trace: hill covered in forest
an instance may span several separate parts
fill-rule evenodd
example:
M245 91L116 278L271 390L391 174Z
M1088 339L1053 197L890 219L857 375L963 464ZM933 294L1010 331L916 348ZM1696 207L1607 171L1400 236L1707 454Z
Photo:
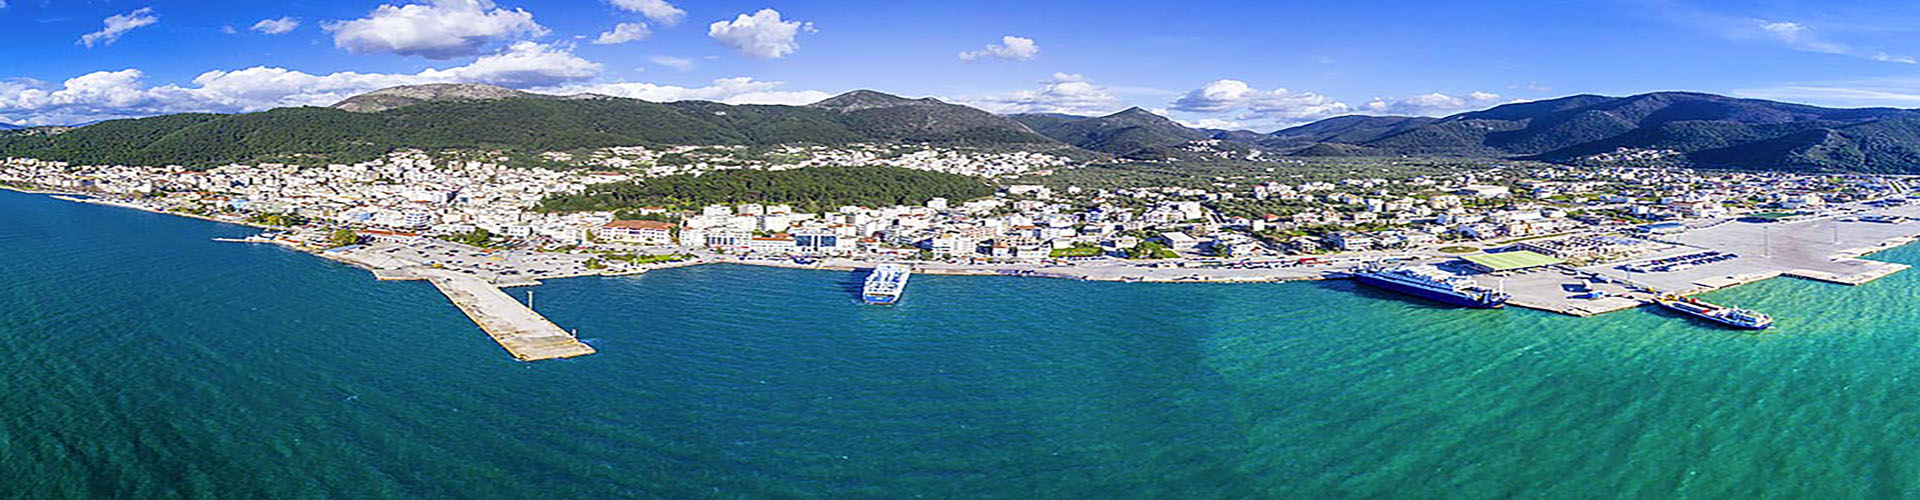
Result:
M367 160L399 148L442 149L480 149L538 152L635 145L719 145L840 144L859 142L901 142L986 146L1055 144L1015 121L972 108L926 99L912 100L862 90L811 106L733 105L701 101L662 103L602 96L546 96L468 85L451 88L386 90L349 99L334 107L296 107L241 114L181 114L107 121L54 134L10 134L0 137L0 155L97 164L172 164L202 168L237 162L275 161L293 163L348 162ZM861 106L833 106L848 100L861 100Z

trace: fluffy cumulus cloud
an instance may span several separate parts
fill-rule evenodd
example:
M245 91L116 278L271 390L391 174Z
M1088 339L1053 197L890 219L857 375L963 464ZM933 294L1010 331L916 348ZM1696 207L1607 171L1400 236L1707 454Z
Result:
M832 96L825 92L810 90L783 90L784 82L755 80L749 77L735 77L714 80L709 85L700 87L685 87L647 83L616 83L574 84L532 89L537 92L564 95L588 93L619 97L633 98L657 102L669 102L689 100L698 100L720 102L732 104L771 104L802 105L820 101Z
M1112 92L1080 74L1057 73L1041 81L1042 87L1035 90L1023 90L976 99L960 98L955 101L1000 113L1060 113L1082 115L1097 115L1110 113L1126 107Z
M1008 35L1003 37L1001 43L995 44L988 44L984 49L958 53L958 59L970 62L985 58L995 58L1005 60L1023 61L1032 59L1038 56L1040 49L1034 40L1026 38Z
M70 79L57 86L26 80L0 81L0 114L7 122L33 125L70 124L101 119L184 112L241 112L288 106L327 105L363 92L399 85L465 82L533 89L558 86L593 78L599 74L601 65L580 58L564 50L533 42L519 42L496 54L484 56L467 65L402 74L344 72L318 75L276 67L256 67L230 71L209 71L198 76L188 85L146 85L143 72L135 69L95 72Z
M495 40L522 35L539 36L546 34L548 30L535 22L531 13L520 9L509 10L497 8L491 0L429 0L429 2L403 5L381 5L364 18L324 24L323 28L332 34L337 47L358 53L387 52L402 55L416 55L433 59L446 59L477 54L489 43Z
M709 36L723 45L755 58L766 59L777 59L792 53L798 48L797 38L800 33L815 31L811 23L783 20L781 13L773 9L763 9L753 14L741 14L731 21L718 21L709 25Z
M481 57L470 64L442 71L430 70L420 73L426 77L445 81L476 82L512 87L529 87L553 85L592 78L600 73L603 65L580 58L568 51L529 41L517 42L501 53Z
M1354 110L1346 104L1319 93L1291 91L1287 89L1259 90L1242 81L1222 78L1179 96L1169 107L1175 111L1199 114L1234 113L1236 122L1257 121L1285 123L1307 121L1350 113Z
M608 0L611 4L622 10L639 13L651 20L671 27L684 19L685 11L663 0Z
M276 35L290 32L297 28L301 23L299 19L288 17L283 17L276 19L268 19L262 20L252 25L250 29L262 33Z
M619 23L610 31L601 33L592 43L602 45L620 44L635 41L645 40L651 36L651 31L645 23L639 22Z
M129 13L110 16L103 21L103 28L99 31L84 34L77 43L89 48L99 45L110 45L117 41L124 34L135 29L155 24L158 20L151 7L138 9Z

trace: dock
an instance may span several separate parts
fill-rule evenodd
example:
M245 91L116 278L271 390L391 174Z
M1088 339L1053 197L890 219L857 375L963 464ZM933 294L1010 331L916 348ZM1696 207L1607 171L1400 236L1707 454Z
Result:
M594 354L595 350L493 285L482 279L457 273L434 270L417 270L413 273L425 279L438 289L476 324L516 359L527 362L572 357Z

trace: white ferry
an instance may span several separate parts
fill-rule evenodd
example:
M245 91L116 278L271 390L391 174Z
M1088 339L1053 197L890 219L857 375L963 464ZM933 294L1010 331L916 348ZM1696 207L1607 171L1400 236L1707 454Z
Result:
M1375 266L1356 270L1350 275L1360 283L1401 293L1425 298L1452 305L1474 308L1501 308L1511 296L1507 293L1483 287L1464 277L1439 275L1434 272L1425 272L1402 266L1388 268Z
M899 264L881 264L875 268L865 281L862 293L863 301L868 304L877 305L890 305L895 303L900 299L911 273L909 266Z

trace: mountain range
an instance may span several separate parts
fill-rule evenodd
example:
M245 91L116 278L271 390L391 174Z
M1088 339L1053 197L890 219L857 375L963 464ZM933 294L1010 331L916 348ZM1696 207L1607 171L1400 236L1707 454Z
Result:
M1715 168L1920 173L1920 111L1889 108L1840 109L1686 92L1661 92L1622 97L1585 95L1511 104L1444 117L1340 116L1268 133L1193 128L1137 107L1100 117L1053 114L1000 115L931 98L910 99L868 90L853 91L805 106L728 104L700 101L662 103L590 94L551 96L483 85L442 84L389 88L349 98L329 107L296 107L241 114L182 114L109 121L72 129L31 129L0 134L0 154L87 163L172 164L200 167L247 161L344 162L373 158L398 148L560 151L626 145L669 144L759 145L887 142L1043 149L1125 159L1188 160L1194 141L1209 141L1209 150L1260 151L1299 156L1462 156L1578 163L1652 157ZM1655 155L1608 155L1617 152L1650 151Z
M1512 104L1439 118L1394 116L1340 116L1264 134L1239 131L1191 129L1136 108L1109 116L1017 115L1013 117L1050 138L1086 149L1131 156L1198 139L1214 139L1274 150L1297 156L1450 156L1524 159L1568 163L1604 161L1610 152L1655 151L1695 166L1771 170L1920 173L1920 111L1890 108L1839 109L1687 92L1660 92L1623 97L1584 95Z

